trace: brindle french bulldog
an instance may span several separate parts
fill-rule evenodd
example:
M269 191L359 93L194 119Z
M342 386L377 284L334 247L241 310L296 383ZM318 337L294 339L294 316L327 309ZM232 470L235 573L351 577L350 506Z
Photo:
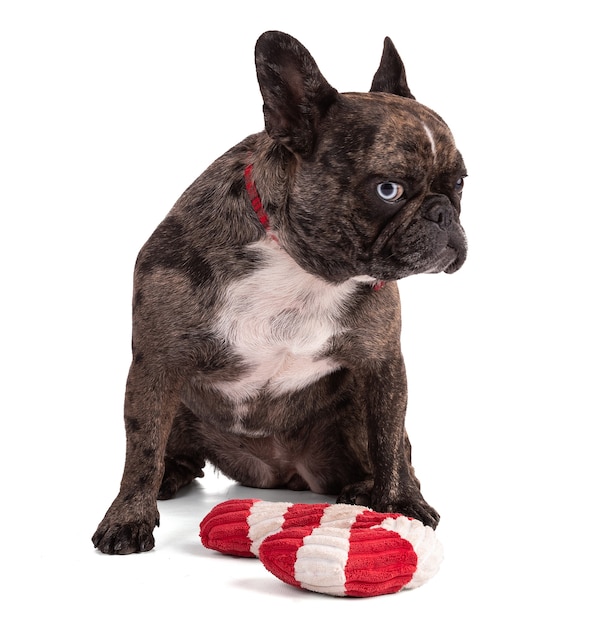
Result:
M153 529L159 522L156 499L167 499L202 474L206 461L243 485L261 488L286 488L338 495L339 502L363 504L384 512L401 512L436 528L440 515L424 500L411 463L411 450L405 427L407 388L400 342L400 301L396 281L412 274L459 270L466 257L466 240L459 216L465 166L448 127L438 115L416 101L408 88L403 63L388 37L369 93L339 93L324 79L311 55L298 41L281 32L266 32L256 45L257 76L264 101L265 131L248 137L219 158L187 189L139 253L134 274L132 362L125 396L126 462L120 490L92 539L101 552L123 554L149 550L154 546Z

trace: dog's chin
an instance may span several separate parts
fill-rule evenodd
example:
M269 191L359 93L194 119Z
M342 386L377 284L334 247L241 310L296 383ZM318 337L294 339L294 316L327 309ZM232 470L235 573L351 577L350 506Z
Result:
M464 260L458 258L447 266L443 271L448 274L452 274L456 272L461 268L464 263Z
M448 245L436 261L433 268L432 268L424 273L434 274L443 272L449 274L454 273L460 269L465 260L465 253L461 254L456 250Z
M446 246L439 254L431 258L418 260L411 265L403 263L400 266L388 268L381 267L371 272L371 276L376 278L372 280L387 281L396 281L414 275L423 274L454 273L461 268L464 263L466 257L465 250L459 251L450 246Z

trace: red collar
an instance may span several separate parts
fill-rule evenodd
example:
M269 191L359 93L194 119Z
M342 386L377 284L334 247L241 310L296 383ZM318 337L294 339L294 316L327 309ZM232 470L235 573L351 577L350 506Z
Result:
M267 231L270 229L269 218L265 211L255 183L252 177L253 165L249 163L246 167L244 172L246 189L250 198L252 206L258 217L261 223Z
M246 189L253 208L260 222L269 236L276 242L278 243L277 237L271 232L269 218L264 208L256 186L252 176L253 168L253 163L246 166L244 174ZM385 286L385 281L379 281L372 285L372 290L377 291L381 290Z

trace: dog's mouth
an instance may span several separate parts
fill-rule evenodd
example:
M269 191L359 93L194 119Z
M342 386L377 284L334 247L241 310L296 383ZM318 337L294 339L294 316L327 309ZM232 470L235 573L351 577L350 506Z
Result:
M367 273L386 281L398 280L414 274L435 274L443 272L449 274L457 272L463 265L466 259L467 251L466 237L462 228L459 226L446 232L440 232L440 241L426 241L424 237L412 238L410 242L406 237L397 238L400 229L392 233L380 250L381 254L375 255L370 263L371 271Z
M448 244L434 267L435 268L426 273L438 273L443 272L449 274L455 273L457 271L461 268L465 260L466 255L464 248L461 252L457 249L449 245Z
M464 260L459 260L461 259L457 258L447 266L443 271L448 274L452 274L458 271L462 266L464 262Z
M465 233L462 227L459 224L448 229L446 233L446 238L439 252L435 255L433 263L433 269L428 273L438 273L443 272L449 274L456 273L463 265L467 256L467 241Z
M450 274L454 273L460 269L466 261L467 255L467 241L465 233L462 227L459 225L459 229L454 231L450 235L450 240L447 246L447 253L450 249L454 256L453 260L444 268L443 272Z

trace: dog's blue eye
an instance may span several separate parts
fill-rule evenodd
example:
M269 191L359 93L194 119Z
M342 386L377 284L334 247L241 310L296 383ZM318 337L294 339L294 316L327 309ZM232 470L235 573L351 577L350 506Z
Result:
M457 193L461 193L463 189L464 185L464 179L462 178L460 178L456 181L455 186L455 190Z
M404 194L404 188L400 184L392 182L385 182L377 184L377 193L380 198L381 199L386 202L392 203L396 202L402 198Z

